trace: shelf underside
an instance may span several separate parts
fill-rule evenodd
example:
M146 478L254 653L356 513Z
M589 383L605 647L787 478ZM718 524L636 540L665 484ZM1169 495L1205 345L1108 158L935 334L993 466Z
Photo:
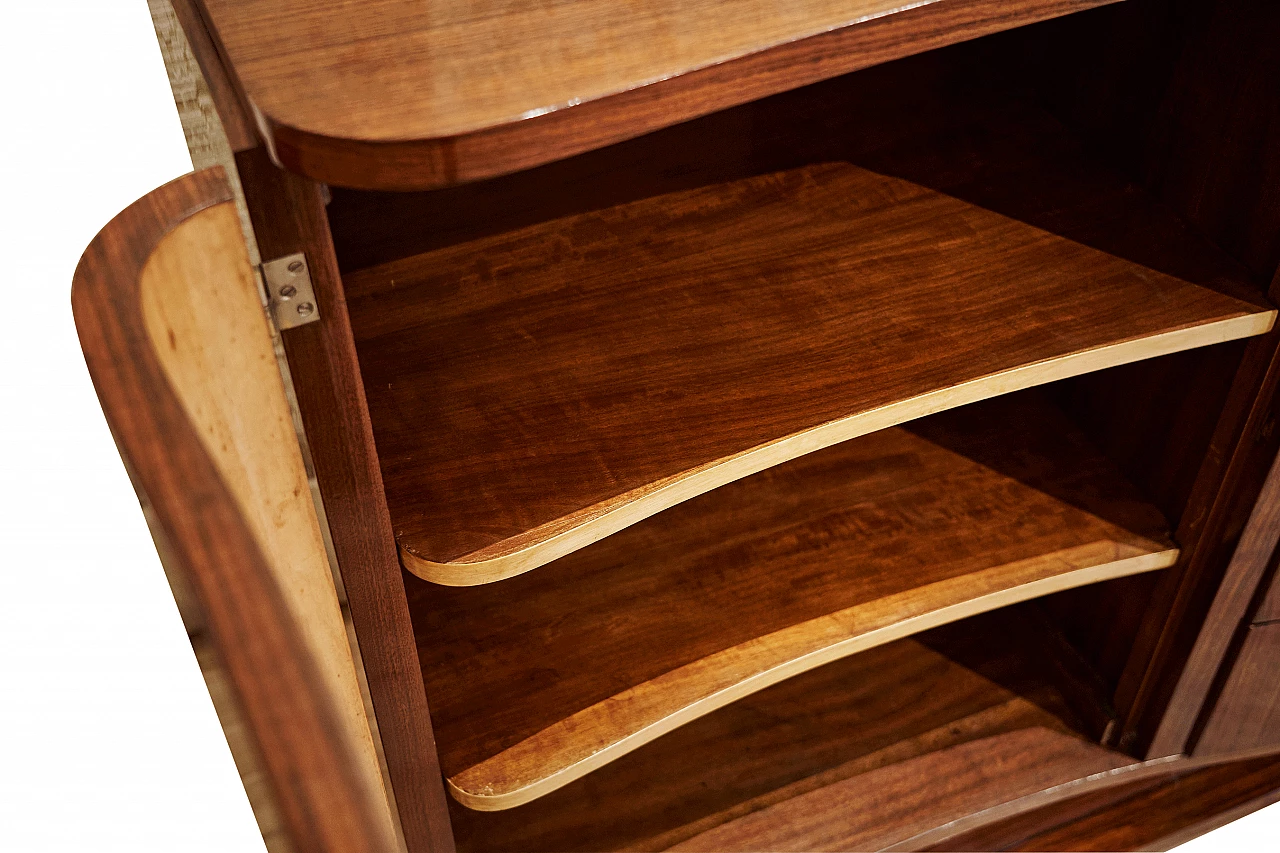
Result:
M699 716L824 663L966 616L1072 587L1168 566L1177 558L1161 514L1145 503L1037 390L991 400L845 442L703 495L536 571L497 585L456 590L409 579L409 599L444 772L454 796L474 809L503 809L540 797Z
M910 3L899 0L743 0L730 4L707 0L666 0L644 3L575 0L553 3L353 3L352 14L334 15L331 5L317 0L201 1L206 19L277 158L288 168L335 185L391 189L437 187L524 169L792 88L913 53L1109 3L1115 0L938 0Z
M392 519L406 567L423 578L450 585L484 584L530 570L708 490L837 442L959 405L1079 373L1264 332L1275 315L1269 308L1160 273L920 186L846 164L821 164L642 200L452 246L347 275L345 281Z
M766 849L758 844L737 845L734 820L753 820L752 831L769 840L768 849L784 849L786 831L804 828L794 812L820 826L831 843L806 843L794 849L881 849L978 812L1024 798L1057 785L1134 765L1131 757L1104 749L1080 737L1072 690L1048 676L1056 670L1037 634L1014 612L1003 610L937 629L830 664L746 698L697 721L542 799L507 812L476 812L452 802L451 817L460 853L490 851L661 850L682 844L688 849Z

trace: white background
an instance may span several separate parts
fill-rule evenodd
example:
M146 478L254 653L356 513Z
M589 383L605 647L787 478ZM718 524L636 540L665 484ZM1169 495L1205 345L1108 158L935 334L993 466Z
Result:
M129 202L191 168L145 0L9 1L0 5L0 182L0 236L0 582L0 851L215 851L231 853L264 849L145 525L95 398L78 346L69 308L69 286L77 258L92 236ZM1280 849L1280 806L1273 806L1180 848L1194 852Z

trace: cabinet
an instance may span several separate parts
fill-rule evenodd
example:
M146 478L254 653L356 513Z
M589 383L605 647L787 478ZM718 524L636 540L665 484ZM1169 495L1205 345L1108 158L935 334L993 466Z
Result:
M1268 534L1265 462L1274 446L1280 208L1275 205L1280 16L1259 1L940 0L910 7L870 0L776 3L354 4L349 16L317 2L181 2L155 10L173 75L194 55L217 114L184 114L203 169L145 198L106 228L79 271L73 298L91 370L190 612L213 642L208 669L232 687L220 701L253 735L235 754L273 782L253 803L272 848L436 850L947 848L989 838L1107 837L1123 848L1150 845L1267 795L1280 781L1258 746L1207 747L1237 681L1273 660L1261 626L1237 654L1230 640L1264 573L1253 555ZM1146 829L1083 821L1142 794L1159 800ZM1239 779L1238 797L1158 798L1198 773ZM206 518L223 519L237 553L207 549ZM251 298L257 262L273 322Z

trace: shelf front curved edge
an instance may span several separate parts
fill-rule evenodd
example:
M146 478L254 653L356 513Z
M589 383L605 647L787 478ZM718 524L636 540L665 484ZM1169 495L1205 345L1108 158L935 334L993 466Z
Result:
M631 491L450 562L428 560L401 541L400 550L404 566L419 578L447 586L470 586L496 582L533 570L678 504L735 481L799 457L854 438L971 403L1098 370L1265 333L1273 327L1276 310L1249 313L1148 337L1138 338L1014 368L864 412L857 413Z
M946 580L827 615L733 647L636 686L581 711L447 780L451 794L463 805L482 812L514 808L556 790L680 726L750 694L827 663L953 621L1072 588L1168 567L1176 561L1179 550L1153 541L1149 548L1110 541L1100 541Z

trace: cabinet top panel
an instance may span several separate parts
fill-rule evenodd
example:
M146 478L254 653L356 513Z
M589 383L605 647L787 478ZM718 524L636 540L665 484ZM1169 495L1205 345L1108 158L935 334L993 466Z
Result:
M1106 0L648 0L348 0L338 3L313 0L201 0L206 23L277 159L286 167L333 184L366 188L423 189L510 173L632 137L700 115L906 55L1110 2Z

